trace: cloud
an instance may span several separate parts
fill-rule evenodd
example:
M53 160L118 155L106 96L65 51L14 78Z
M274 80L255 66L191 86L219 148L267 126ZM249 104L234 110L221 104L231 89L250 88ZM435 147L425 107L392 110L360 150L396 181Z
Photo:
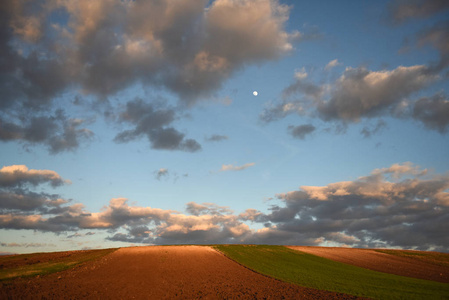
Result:
M76 98L78 105L95 100L103 104L118 93L135 86L156 87L158 91L174 94L179 99L180 107L189 106L200 101L217 101L216 92L232 75L248 66L275 60L292 51L294 43L310 39L315 33L286 32L285 26L290 14L290 7L282 4L277 0L205 0L121 1L99 0L93 5L89 0L45 1L36 3L24 0L5 0L0 5L0 87L2 94L0 105L0 140L4 142L21 142L27 146L46 145L51 154L75 150L94 135L91 131L82 127L85 118L73 117L60 118L49 114L68 95ZM122 132L115 139L120 142L131 140L141 135L147 135L153 149L176 150L195 152L201 148L198 142L192 139L184 139L184 135L174 128L168 126L143 132L136 131Z
M422 169L418 166L410 162L404 162L406 163L398 164L394 164L387 168L382 168L373 170L371 174L374 175L388 174L392 174L392 178L396 179L400 179L402 176L407 175L412 175L417 176L419 177L427 174L428 170L427 169L421 170Z
M248 163L241 166L235 166L231 164L229 165L222 165L220 171L240 171L246 169L255 165L255 163Z
M160 180L164 177L167 181L169 178L173 178L173 183L176 183L178 179L182 177L185 178L189 176L188 172L181 175L180 175L176 172L172 172L165 168L161 168L161 169L154 171L155 179Z
M69 236L76 237L79 230L90 229L89 233L94 233L98 230L107 230L110 234L107 240L135 243L160 244L202 243L243 243L316 245L339 244L356 247L399 247L424 250L447 251L449 244L446 230L449 220L449 175L433 173L409 162L394 164L388 167L375 169L369 174L355 180L335 182L322 186L302 186L298 189L277 194L276 198L280 203L271 205L266 213L250 208L239 214L234 213L230 208L212 203L187 202L186 213L146 206L130 205L127 198L113 198L105 208L98 212L88 212L82 204L70 204L65 200L54 202L55 209L41 212L19 204L13 209L0 211L0 229L25 229L59 233L64 232L75 232ZM253 229L247 223L263 224L263 228Z
M294 73L294 82L284 89L282 93L282 101L276 104L270 103L259 116L260 120L267 123L279 120L286 117L291 114L306 115L313 105L323 97L327 88L325 85L321 86L315 84L307 81L308 73L303 69ZM299 93L302 97L299 99L295 98Z
M424 88L436 80L438 76L434 74L424 65L406 67L400 66L390 71L371 71L363 67L355 68L347 68L341 76L331 85L316 85L307 81L307 76L302 72L300 77L295 72L295 82L283 90L283 101L278 105L265 109L260 117L263 121L268 122L283 118L292 113L313 115L314 112L325 121L339 120L345 122L357 122L362 118L368 118L378 116L395 110L403 99ZM299 100L287 100L298 95L303 97Z
M304 71L295 72L295 82L284 89L282 95L284 99L296 93L301 93L305 97L309 99L319 99L323 94L325 90L325 86L319 86L312 83L306 81L308 74Z
M424 65L416 65L407 67L400 66L392 70L372 71L364 67L354 68L348 67L338 79L331 83L318 85L308 81L308 75L305 71L295 72L294 82L285 88L282 93L282 99L277 103L268 105L259 116L260 120L267 123L282 119L292 114L314 118L318 118L325 122L334 122L334 125L345 129L349 124L374 119L378 119L375 125L366 125L362 128L361 132L364 137L368 137L379 132L386 127L386 122L377 118L388 116L401 119L413 118L422 122L430 129L436 129L444 134L446 126L444 115L445 96L435 96L433 101L423 99L416 101L411 97L426 88L440 78L435 69ZM438 124L430 125L430 121L426 119L425 114L438 114L433 109L438 106L442 110L438 115Z
M262 122L268 123L279 120L284 118L290 114L295 113L301 115L306 113L306 110L302 101L283 101L275 105L271 104L263 110L259 117Z
M408 67L400 66L393 70L389 71L371 71L364 68L347 68L343 75L335 82L330 98L331 99L319 101L317 105L317 111L323 120L340 120L350 122L356 122L365 117L370 117L377 116L392 108L404 98L428 86L432 81L436 80L437 76L428 72L427 67L422 65L417 65Z
M341 65L340 61L339 63L338 60L339 59L335 59L331 61L325 66L325 68L323 69L328 70L329 70L337 66Z
M58 214L64 211L70 211L70 207L64 207L69 201L61 198L58 194L50 194L43 192L33 192L27 188L41 186L48 183L53 187L58 187L71 182L64 179L54 171L48 170L39 170L29 169L24 165L13 165L11 166L5 166L0 169L0 221L2 228L21 229L19 228L29 229L55 231L62 230L68 226L65 224L56 224L45 219L41 215L54 214Z
M244 213L239 214L239 219L246 221L258 222L260 223L267 222L268 220L265 214L255 209L251 209L253 208L249 209L246 209Z
M62 204L66 204L68 201L62 199L56 194L52 195L44 193L43 192L39 193L31 192L25 189L15 188L17 189L0 189L0 211L4 212L9 211L13 211L17 210L22 211L38 211L41 213L53 212L58 210Z
M417 43L420 46L431 44L439 52L440 56L440 60L435 65L431 66L433 72L437 72L441 71L449 65L449 20L444 22L438 22L432 27L424 30L419 33ZM449 3L448 5L446 1L446 3L449 8Z
M187 215L174 211L148 207L132 206L128 204L128 200L124 198L115 198L110 200L109 204L103 211L92 213L85 210L83 204L63 205L60 210L48 211L43 214L23 214L24 210L4 211L0 215L0 229L25 229L55 232L55 233L75 231L82 229L105 229L117 232L109 240L161 244L168 243L180 243L189 242L208 243L224 241L232 242L250 232L249 227L238 219L229 208L210 203L197 204L193 202L187 203L187 211L192 215ZM68 235L69 238L78 237L79 233ZM127 233L119 232L125 229Z
M233 210L229 209L229 207L225 206L219 206L213 203L207 203L199 204L194 202L190 202L186 204L186 211L191 214L197 216L206 214L213 215L232 214Z
M217 142L229 139L228 136L224 135L212 134L214 135L212 135L205 137L205 140L209 142Z
M150 143L152 149L179 150L189 152L195 152L201 150L201 145L193 139L184 139L185 135L181 133L172 127L168 127L176 120L176 113L174 109L165 107L158 107L151 103L146 103L142 100L138 98L134 100L127 102L125 110L120 115L119 122L131 124L135 127L130 130L123 131L116 135L114 141L118 143L124 143L141 137L146 136Z
M27 248L32 247L32 248L39 247L56 247L56 245L51 243L50 244L48 243L0 243L0 246L5 247L23 247Z
M60 175L53 171L49 170L40 170L28 169L28 167L24 165L13 165L9 166L3 166L0 170L0 187L15 187L24 185L29 184L36 186L43 183L50 183L54 187L60 186L65 184L69 184L71 182L68 180L64 180Z
M160 215L158 220L155 222L156 226L152 228L141 223L137 223L133 226L128 227L125 233L119 232L108 238L109 240L136 243L159 244L171 244L194 243L202 244L207 243L211 243L234 242L250 232L249 227L245 224L238 220L237 216L230 214L233 212L225 207L221 207L214 204L208 203L202 205L191 202L187 205L187 211L195 215L187 215L171 211Z
M22 142L26 146L38 144L46 145L50 154L55 154L67 151L73 151L79 147L81 142L90 140L94 136L93 132L86 128L80 128L86 120L71 118L67 118L62 110L57 110L53 116L32 116L34 117L21 116L16 120L11 122L1 118L0 113L0 140L5 142L16 141Z
M0 87L2 91L2 101L0 105L1 110L14 108L21 109L42 109L51 102L53 98L59 96L70 83L70 69L65 67L63 62L55 57L58 54L41 56L42 52L47 52L52 45L43 39L43 34L41 30L45 22L41 19L38 12L33 12L32 4L28 4L24 1L2 1L0 8L0 52L2 59L0 66ZM30 44L37 46L33 49L26 46ZM37 4L34 8L45 7ZM47 81L46 78L53 78Z
M347 181L332 183L325 186L303 186L298 190L276 195L286 206L272 206L272 213L259 216L264 222L268 221L275 225L277 231L284 231L300 238L319 238L323 241L338 242L334 235L340 233L354 241L350 245L358 247L376 247L395 246L420 249L445 249L449 245L443 229L447 225L449 213L449 195L447 191L449 187L449 177L445 175L432 175L427 178L419 179L427 172L410 163L393 165L388 168L374 170L372 174L365 176L353 181ZM403 175L409 175L403 179Z
M414 105L413 110L413 118L423 123L427 128L437 130L441 133L446 133L449 126L449 100L445 94L437 94L432 97L428 98L422 98L417 101Z
M78 233L74 233L76 234L68 235L67 238L71 238L82 237L83 235Z
M88 232L84 234L82 234L77 232L73 234L67 236L67 238L75 238L79 237L88 236L95 235L95 233L93 232Z
M168 169L164 168L162 168L156 171L155 172L155 177L158 181L159 180L163 177L168 176L169 173Z
M433 26L420 31L417 35L416 44L421 47L428 44L432 45L440 54L440 61L431 63L429 70L435 73L439 72L445 69L449 64L449 22L446 20L437 22ZM396 23L401 23L407 20L415 18L426 18L438 13L443 13L449 9L449 2L442 0L432 0L426 1L422 0L408 1L397 0L390 7L391 18Z
M364 126L361 131L361 133L365 138L369 138L374 135L378 133L383 130L387 126L386 122L382 120L378 120L376 124L375 125L371 127L367 126Z
M44 218L40 215L26 215L14 214L0 214L0 228L5 229L23 229L44 231L57 232L65 231L74 228L63 223L59 224L51 222L54 221Z
M290 135L291 135L295 138L304 140L306 136L310 134L317 129L314 126L310 124L303 124L305 125L300 125L296 126L290 125L288 128Z
M432 15L437 13L441 13L449 8L449 3L444 0L419 0L409 1L399 0L395 0L390 4L389 9L392 20L397 23L402 23L410 19L419 19L426 18Z
M7 1L2 3L2 51L9 59L2 69L6 81L4 93L8 95L8 102L11 106L16 98L38 104L48 103L55 96L72 87L79 88L85 93L101 96L109 96L136 83L141 83L164 87L178 94L182 101L196 101L198 97L208 97L233 73L247 65L276 59L293 49L292 42L306 35L297 32L289 33L284 30L290 8L276 0L230 0L200 1L177 0L124 2L101 0L92 5L89 1L69 1L48 2L43 5L34 5L25 1ZM21 55L17 50L23 45L32 45L30 55ZM67 13L67 23L53 18L55 12ZM55 78L51 81L44 80L36 74L44 74L46 78ZM23 72L15 72L10 63ZM21 43L10 43L16 39ZM61 48L61 42L68 46Z

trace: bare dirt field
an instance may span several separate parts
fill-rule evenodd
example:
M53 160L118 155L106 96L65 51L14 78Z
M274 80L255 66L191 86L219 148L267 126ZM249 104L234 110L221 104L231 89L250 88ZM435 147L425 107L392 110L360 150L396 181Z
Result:
M363 249L331 247L295 246L288 246L289 248L320 256L329 259L373 270L388 273L416 278L436 281L445 283L449 283L449 267L445 261L449 261L449 254L439 253L432 254L428 252L410 251L396 250L398 255L383 253L369 249ZM442 256L446 259L442 261L434 258ZM407 255L407 253L414 253L414 255Z
M195 298L218 299L283 299L353 299L357 297L305 288L279 281L256 273L234 262L212 248L203 246L151 246L146 247L122 248L96 261L92 261L69 270L39 277L29 278L21 278L6 282L0 283L0 299L78 299L82 298L99 299L169 299L178 298L191 299Z

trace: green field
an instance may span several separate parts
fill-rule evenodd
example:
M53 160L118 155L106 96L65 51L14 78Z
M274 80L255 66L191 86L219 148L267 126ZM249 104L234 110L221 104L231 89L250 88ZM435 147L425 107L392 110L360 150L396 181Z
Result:
M282 246L248 245L218 245L214 247L233 260L257 272L288 282L307 287L378 299L449 299L449 284L417 279L373 271L366 269L333 261L313 255L289 249Z
M40 253L16 255L0 257L0 281L8 280L20 277L43 275L65 270L85 262L103 257L108 254L113 252L118 249L103 249L101 250L77 251L68 256L48 261L40 262L39 258L45 256L45 253ZM30 261L30 264L23 264L24 261ZM19 266L16 265L20 262Z

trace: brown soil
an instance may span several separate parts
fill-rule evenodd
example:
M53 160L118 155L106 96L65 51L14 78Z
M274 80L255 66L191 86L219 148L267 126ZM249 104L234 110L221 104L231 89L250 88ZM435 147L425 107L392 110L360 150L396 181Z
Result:
M66 271L29 279L18 279L8 282L0 283L0 299L77 299L81 298L100 299L166 299L179 298L190 299L194 298L219 299L237 298L242 299L352 299L357 297L347 295L301 287L276 280L256 273L238 264L211 248L204 246L152 246L146 247L123 248L96 261L92 261L85 264Z
M416 278L436 281L445 283L449 283L449 267L446 262L449 261L449 254L413 251L414 255L409 255L412 251L394 250L397 251L396 255L384 253L369 249L343 248L335 247L289 246L289 248L301 251L337 261L377 271Z

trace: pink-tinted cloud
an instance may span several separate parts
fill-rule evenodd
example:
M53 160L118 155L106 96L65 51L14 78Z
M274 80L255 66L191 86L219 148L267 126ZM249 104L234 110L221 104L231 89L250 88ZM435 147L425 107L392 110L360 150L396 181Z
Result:
M24 165L12 165L10 166L5 166L0 169L0 187L13 187L20 186L26 184L30 184L34 186L44 183L50 183L54 187L60 186L66 184L72 183L68 180L64 180L60 175L53 171L49 170L40 170L28 169L28 167Z
M435 174L412 163L407 162L394 164L388 167L375 169L370 174L351 181L340 181L321 186L302 186L297 190L279 193L276 198L281 203L271 205L266 213L250 208L239 214L234 213L230 208L212 203L187 202L186 213L147 206L131 205L127 198L113 198L103 210L96 212L90 212L80 203L71 204L63 199L55 201L53 209L34 209L32 213L21 206L0 210L0 229L25 229L59 233L64 232L76 232L70 236L75 238L79 229L90 229L90 234L100 230L108 230L111 234L108 240L135 243L162 244L197 243L253 243L276 244L336 244L360 247L400 247L442 251L449 246L446 231L449 220L449 176L445 174ZM253 229L250 224L261 224L264 228ZM18 203L23 200L17 196Z

